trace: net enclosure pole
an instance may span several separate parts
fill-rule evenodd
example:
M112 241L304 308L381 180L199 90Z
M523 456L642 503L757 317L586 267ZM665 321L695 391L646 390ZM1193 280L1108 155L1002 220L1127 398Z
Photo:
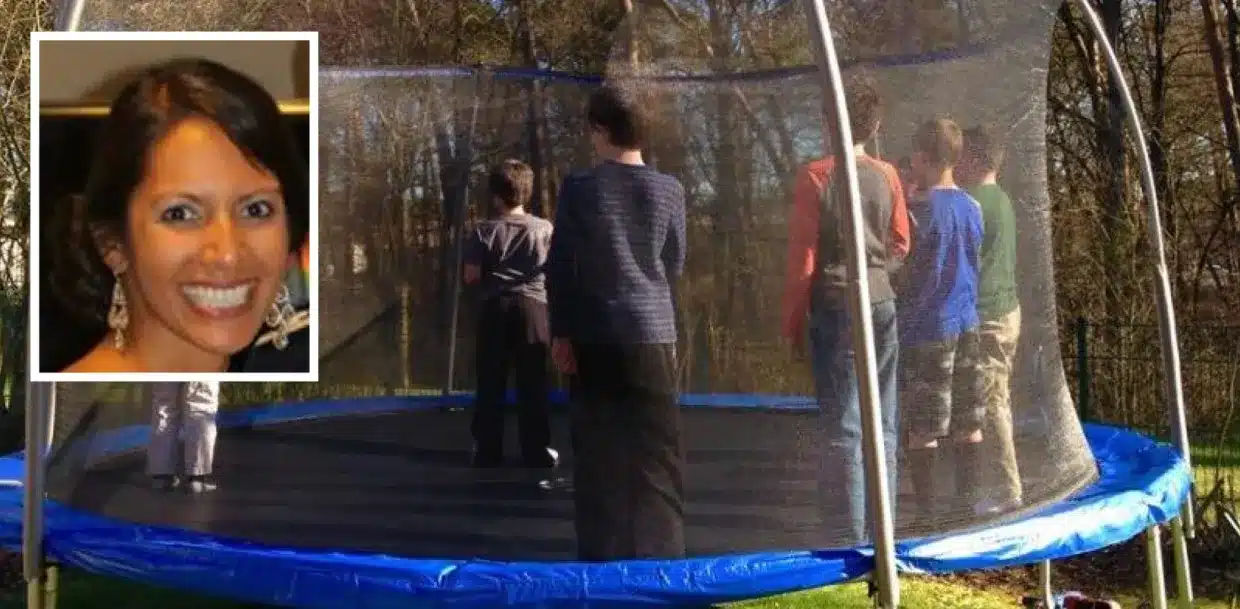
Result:
M26 605L28 609L46 609L47 574L43 545L45 524L44 513L46 442L51 426L49 418L54 397L54 385L47 383L35 383L27 381L25 412L25 482L23 488L23 517L22 538L23 578L26 583Z
M46 528L44 505L46 490L46 463L52 447L56 404L57 383L36 383L31 380L31 367L38 354L32 352L27 359L27 373L24 380L26 393L25 432L25 474L22 552L24 578L27 583L27 607L31 609L55 609L58 574L55 566L47 564L43 542ZM58 12L62 17L55 25L59 30L79 31L87 0L65 0ZM35 327L31 314L30 327Z
M1147 566L1147 574L1150 599L1149 605L1150 609L1167 609L1167 597L1164 574L1164 565L1159 524L1148 528L1145 533L1145 543Z
M474 160L474 148L473 143L478 119L483 72L479 71L475 78L470 120L461 150L458 178L463 181L457 192L460 197L455 212L456 233L454 245L452 267L453 273L452 286L447 369L443 393L444 397L450 395L454 388L457 345L457 331L459 323L459 312L461 299L466 215L469 202L469 180Z
M842 74L831 34L830 25L823 0L803 0L809 22L811 37L821 78L823 99L832 99L834 130L823 129L824 142L835 141L836 165L843 168L847 187L847 204L843 206L845 214L847 265L851 288L849 301L855 366L859 390L867 501L867 507L872 518L878 606L884 609L896 609L899 605L899 584L896 565L893 527L881 417L871 300L865 264L861 205L855 155Z
M27 369L24 381L26 394L25 429L25 482L23 490L23 526L22 537L23 577L26 581L27 609L55 609L57 577L56 566L47 564L44 547L45 529L46 462L52 448L56 402L56 382L38 383L32 381L31 367L39 355L32 351L27 359ZM60 13L66 17L55 26L64 31L79 31L87 0L66 0ZM30 310L29 327L36 327Z
M1101 20L1091 3L1086 0L1074 0L1086 16L1090 26L1104 53L1111 74L1118 84L1128 123L1135 141L1142 178L1142 185L1147 205L1149 237L1156 255L1157 293L1161 345L1163 356L1166 398L1168 402L1173 439L1185 463L1191 466L1191 459L1183 395L1178 337L1168 271L1159 202L1145 136L1138 112L1115 50L1107 37ZM1192 529L1192 513L1186 506L1184 513L1186 529Z
M1193 598L1188 550L1183 519L1177 518L1170 522L1173 543L1172 550L1173 554L1172 559L1176 569L1177 606L1183 609L1190 609L1193 605Z
M1052 580L1052 563L1048 560L1039 563L1039 581L1040 593L1044 605L1048 608L1055 606L1054 592Z
M86 3L86 0L68 0L61 3L62 10L58 12L61 17L58 21L58 29L66 31L78 31L80 26Z
M1156 256L1155 267L1160 336L1164 371L1165 391L1172 435L1181 457L1190 469L1192 464L1187 429L1181 373L1179 346L1158 197L1152 166L1140 117L1114 46L1107 36L1101 19L1089 0L1076 0L1105 56L1109 72L1118 85L1128 124L1135 142L1147 208L1149 237ZM1173 559L1176 570L1179 607L1191 607L1192 593L1187 552L1175 552ZM1173 540L1178 546L1183 545L1185 537L1191 538L1194 527L1193 501L1191 491L1180 511L1179 522L1172 526Z

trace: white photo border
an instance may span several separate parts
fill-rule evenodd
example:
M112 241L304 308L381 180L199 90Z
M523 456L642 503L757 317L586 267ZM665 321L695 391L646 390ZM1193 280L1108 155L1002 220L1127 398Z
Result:
M313 31L293 32L199 32L193 31L171 32L31 31L30 80L30 218L28 286L29 292L28 362L31 382L111 382L126 383L203 381L233 383L300 382L316 384L319 380L319 342L320 320L319 291L319 72L319 34ZM40 369L40 241L39 148L41 107L40 98L40 43L58 41L147 42L183 42L298 41L307 42L309 47L308 104L309 134L308 168L309 220L308 224L309 266L306 270L309 296L309 328L310 352L309 371L294 373L261 373L239 372L213 373L80 373L48 372Z

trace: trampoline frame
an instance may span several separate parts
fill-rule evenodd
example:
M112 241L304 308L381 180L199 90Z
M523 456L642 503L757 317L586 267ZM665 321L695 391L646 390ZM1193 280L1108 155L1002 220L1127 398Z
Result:
M1159 201L1147 143L1138 110L1132 97L1131 90L1117 54L1098 13L1088 0L1074 0L1075 4L1082 10L1096 39L1104 52L1109 73L1115 80L1122 99L1126 118L1139 156L1143 191L1147 205L1149 237L1156 253L1155 270L1158 282L1157 298L1165 396L1168 406L1173 440L1182 458L1191 471L1191 452L1187 432L1177 329L1167 264ZM1193 601L1189 560L1186 541L1194 531L1191 486L1179 516L1170 522L1173 538L1174 561L1177 583L1177 604L1180 609L1191 609ZM1152 609L1166 609L1167 596L1162 567L1162 552L1159 527L1150 527L1146 537Z
M874 519L876 604L883 609L897 609L899 594L890 499L886 482L883 440L878 431L880 419L869 288L862 262L861 206L853 147L841 146L850 204L845 207L849 238L846 249L850 288L849 306L860 323L853 326L856 371L858 375L863 428L863 450L867 480L867 503L879 516ZM1140 162L1142 189L1147 205L1149 236L1156 252L1155 268L1161 349L1163 357L1164 388L1174 442L1191 473L1191 459L1184 404L1178 339L1157 191L1142 124L1119 58L1098 13L1088 0L1071 0L1083 13L1106 58L1109 75L1115 79ZM34 383L26 374L26 477L23 493L22 554L28 609L44 609L55 604L56 565L47 563L43 547L46 456L51 446L57 383ZM823 94L834 99L836 133L837 141L852 142L841 73L823 0L804 0L818 69L824 75ZM1170 521L1179 609L1191 609L1193 602L1187 540L1193 535L1192 486L1178 516ZM1167 609L1160 527L1154 524L1145 531L1151 609ZM67 18L63 22L65 31L79 31L86 0L68 0ZM1041 591L1046 607L1055 607L1049 560L1040 564Z
M846 264L850 288L848 301L849 317L859 323L851 324L855 374L858 381L863 463L866 481L867 511L873 515L873 531L877 601L878 607L894 609L899 606L899 585L895 550L894 527L886 459L885 440L881 432L882 422L872 310L865 251L864 211L861 204L856 157L841 70L823 0L803 0L804 8L810 16L810 32L818 67L825 77L822 81L824 99L833 99L835 133L830 133L823 124L823 143L837 141L835 155L842 155L849 202L844 208L847 237Z

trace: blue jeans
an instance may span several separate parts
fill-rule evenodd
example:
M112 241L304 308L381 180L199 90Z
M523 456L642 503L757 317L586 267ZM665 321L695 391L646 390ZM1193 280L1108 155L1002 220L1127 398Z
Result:
M811 312L809 323L809 346L818 397L822 435L822 459L819 476L820 507L825 534L833 545L846 546L862 545L868 542L872 525L867 511L859 390L856 379L850 315L844 310L817 310ZM872 306L881 419L885 444L888 485L893 515L898 494L897 477L898 432L897 399L897 365L899 349L895 301L886 301Z

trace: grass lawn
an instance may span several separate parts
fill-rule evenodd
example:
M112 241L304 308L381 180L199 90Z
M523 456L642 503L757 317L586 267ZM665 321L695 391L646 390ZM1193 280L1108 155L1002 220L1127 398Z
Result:
M259 609L259 606L242 604L75 573L62 574L58 609L93 609L99 607L114 609ZM996 586L996 590L979 590L978 585L918 577L904 577L902 581L902 609L1005 609L1019 606L1019 596L1029 591L1008 586ZM833 609L871 609L874 601L866 597L866 584L855 583L815 590L726 605L726 609L804 609L829 607ZM22 609L25 603L20 590L0 601L0 609ZM1124 609L1135 609L1140 606L1139 596L1121 594L1114 597ZM1198 599L1194 609L1223 609L1228 606L1225 602Z
M1205 492L1221 482L1228 484L1233 490L1240 488L1240 443L1234 442L1221 447L1217 446L1193 446L1192 451L1192 464L1194 468L1195 480L1199 494Z
M74 573L62 575L58 609L91 609L105 607L109 609L258 609L253 605L240 604ZM1017 598L1013 594L975 591L964 585L910 578L903 581L903 609L940 609L946 607L969 609L996 609L1017 606ZM841 609L870 609L874 603L866 597L866 586L862 584L848 584L824 589L728 605L729 609L803 609L826 607ZM0 602L0 609L21 609L25 604L21 592Z

